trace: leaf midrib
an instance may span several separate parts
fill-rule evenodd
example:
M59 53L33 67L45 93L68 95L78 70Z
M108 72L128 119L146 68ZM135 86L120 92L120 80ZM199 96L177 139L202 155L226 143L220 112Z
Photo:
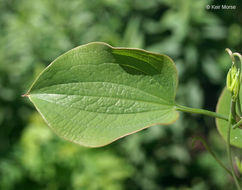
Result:
M154 109L149 111L129 112L131 113L121 113L121 112L119 113L101 112L86 110L82 109L83 111L95 113L108 114L118 115L121 114L125 115L126 114L136 114L140 113L156 111L163 110L172 110L170 109L174 106L172 105L165 105L170 107L166 108L158 109ZM62 104L57 104L59 103L49 101L45 99L40 98L38 95L38 94L33 94L29 96L37 95L36 96L36 98L40 99L40 100L48 102L54 104L59 105L66 108L66 107L68 108L72 107L70 108L74 109L78 110L78 108L70 106L66 106ZM160 104L153 102L151 102L139 101L142 102L154 104L156 104L162 107L162 104ZM65 94L45 94L48 95L67 95ZM112 97L110 98L116 99L121 99L119 98ZM98 96L89 96L92 97L100 97ZM103 97L105 98L109 98L110 97ZM138 101L140 100L136 100L134 101ZM44 94L39 94L41 95L42 95ZM130 99L125 99L128 100ZM76 96L78 96L77 94Z
M53 86L64 85L72 84L89 83L103 83L112 84L119 85L133 89L138 90L136 91L144 92L142 93L147 94L153 97L160 99L162 104L170 105L174 105L173 104L160 97L153 94L151 94L138 88L136 88L132 86L130 86L123 84L111 82L97 81L83 81L79 82L73 82L63 83L55 84L44 87L44 88L55 87ZM45 93L29 93L30 95L37 94L45 94ZM41 89L44 89L42 88L36 90L41 91ZM159 104L161 103L154 102L153 103ZM61 94L64 95L69 95L67 94ZM49 93L46 93L46 95L47 94ZM68 94L71 95L73 94ZM29 91L31 92L31 90Z

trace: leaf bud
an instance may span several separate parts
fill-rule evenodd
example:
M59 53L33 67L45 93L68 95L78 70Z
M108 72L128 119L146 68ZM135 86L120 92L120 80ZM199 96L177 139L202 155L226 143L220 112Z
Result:
M233 89L232 95L233 93L233 97L235 100L238 96L240 87L240 79L239 75L240 77L239 73L239 69L237 73L236 74L236 78L235 76L233 88L232 91Z
M233 99L236 99L238 96L239 91L240 87L240 69L237 69L235 65L233 63L231 68L230 68L228 73L227 76L226 84L227 88L232 94Z

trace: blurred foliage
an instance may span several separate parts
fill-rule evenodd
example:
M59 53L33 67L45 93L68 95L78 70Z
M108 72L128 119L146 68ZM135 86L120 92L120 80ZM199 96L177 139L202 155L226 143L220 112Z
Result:
M152 190L157 189L176 190L233 189L233 183L231 179L217 164L199 143L195 149L191 148L191 137L199 135L204 137L223 161L227 162L224 149L225 145L223 141L216 131L214 119L195 115L181 114L179 119L173 126L156 126L120 140L104 148L96 149L88 149L73 145L58 138L45 126L28 100L21 97L37 75L46 66L58 56L73 47L93 41L103 41L115 46L136 47L167 54L172 57L178 68L180 85L178 89L177 102L185 105L215 110L217 99L225 83L226 72L230 66L230 59L224 50L227 46L234 51L242 52L242 22L241 1L183 0L124 0L120 1L112 0L43 0L39 1L21 0L0 0L0 152L0 189L8 190L17 189L130 189ZM237 10L206 10L206 4L237 4ZM241 160L241 152L234 150Z
M19 143L16 144L12 153L15 159L3 159L0 164L0 169L4 174L0 180L0 189L15 189L15 185L17 185L18 189L41 189L45 190L66 189L71 189L75 190L84 189L88 189L92 190L103 189L111 190L115 189L119 190L122 189L122 180L132 176L133 168L122 158L120 158L109 150L105 149L97 149L83 148L69 142L66 142L57 137L47 126L41 118L39 114L35 113L31 118L29 125L24 130L20 139Z

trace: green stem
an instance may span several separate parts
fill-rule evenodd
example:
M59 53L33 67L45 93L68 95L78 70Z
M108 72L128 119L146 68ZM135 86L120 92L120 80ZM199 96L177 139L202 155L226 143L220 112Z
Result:
M232 114L232 110L234 107L235 102L232 99L231 101L231 108L229 116L228 124L227 137L227 153L229 161L229 162L231 169L233 178L235 182L236 186L238 190L241 190L241 188L234 170L232 158L231 149L230 143L231 125L232 127L231 123L233 118Z
M217 118L222 119L228 121L227 115L226 117L225 115L210 111L202 109L194 108L192 108L180 105L176 105L176 110L179 111L191 113L198 114L206 115L208 116Z
M235 129L241 125L242 125L242 119L234 125L233 126L232 128Z
M236 121L236 101L232 101L231 104L231 108L230 111L231 109L232 118L231 123Z
M241 118L242 115L241 108L240 99L238 96L237 103L238 113Z

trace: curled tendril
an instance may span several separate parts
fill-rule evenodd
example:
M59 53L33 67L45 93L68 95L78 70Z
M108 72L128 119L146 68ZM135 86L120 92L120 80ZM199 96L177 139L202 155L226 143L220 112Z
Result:
M228 51L226 52L230 55L232 62L233 65L235 62L234 53L232 53L232 51L228 48L225 49L225 51Z
M232 53L233 57L236 56L240 59L241 65L242 63L242 57L240 53L234 52L236 53Z
M240 69L242 69L242 55L239 53L236 52L232 54L234 58L236 56L239 58L241 65ZM240 81L242 82L242 74L240 77Z

